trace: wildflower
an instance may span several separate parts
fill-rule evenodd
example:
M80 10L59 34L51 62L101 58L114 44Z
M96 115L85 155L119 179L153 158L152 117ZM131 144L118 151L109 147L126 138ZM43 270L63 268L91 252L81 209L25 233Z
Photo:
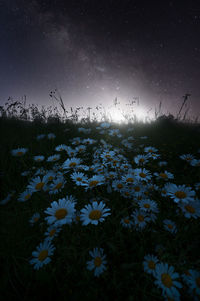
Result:
M200 166L200 159L192 159L194 160L190 161L190 165L193 166Z
M157 214L158 210L157 203L155 201L148 199L143 199L145 200L140 200L138 203L139 206L141 210L143 210L147 212L151 212L149 211L156 212Z
M178 204L178 205L182 211L184 215L186 218L190 218L192 217L196 219L199 217L200 217L200 200L196 199L197 200L190 201L186 204L180 204L182 203Z
M135 182L134 174L128 173L127 175L123 176L122 177L122 181L127 184L133 184L131 183Z
M37 221L38 223L39 217L40 219L40 214L38 213L37 213L33 214L33 215L29 221L29 222L31 225L32 227Z
M30 184L27 187L27 189L29 189L33 192L41 191L45 185L46 185L48 181L47 177L45 177L45 176L41 179L39 176L31 180Z
M49 193L51 194L55 194L59 192L60 192L60 191L64 186L66 183L65 179L61 176L60 176L56 179L52 181L54 182L50 185L49 189L50 189Z
M86 205L85 208L81 209L81 211L80 220L81 220L83 225L87 225L90 223L96 225L98 225L98 222L100 222L104 221L105 217L111 214L110 212L109 214L110 209L108 208L104 208L105 206L102 201L98 204L96 201L91 204Z
M38 162L43 161L45 157L42 155L40 156L35 156L33 157L34 161Z
M138 226L139 226L140 229L143 229L146 225L147 222L150 221L149 217L147 217L147 213L142 210L137 210L137 209L132 213L131 217L133 217L135 225Z
M80 145L76 147L75 150L76 152L81 153L82 153L86 151L86 146L84 145Z
M144 181L146 182L151 179L151 176L149 171L144 168L136 168L138 169L134 169L134 171L136 179L141 180L139 181Z
M194 200L193 196L195 196L195 191L191 190L191 188L184 185L177 185L172 183L172 184L168 186L167 191L167 195L175 201L173 202L179 203L177 202L181 201L185 203L189 203L187 202Z
M144 259L143 264L144 270L145 272L154 276L155 272L155 269L156 265L159 261L160 260L156 257L158 256L151 255L149 254L145 256Z
M16 157L21 157L29 150L26 148L16 148L18 149L13 149L11 152L12 155Z
M59 160L60 159L60 155L58 154L59 155L54 155L50 156L47 158L47 162L54 162Z
M112 188L116 191L122 191L122 190L125 186L125 184L120 180L114 180L112 183Z
M87 184L87 185L86 189L90 188L91 189L95 187L103 184L105 180L103 175L94 175L92 178L88 179Z
M174 177L174 175L172 173L165 171L160 173L155 172L154 175L155 177L156 175L157 179L161 179L166 181L170 179L173 179Z
M39 243L41 244L36 248L37 251L32 252L32 256L35 257L29 261L30 264L34 264L34 269L38 270L39 269L44 265L48 264L51 260L50 256L52 255L55 249L55 246L54 248L52 244L51 246L51 241L47 240L46 239L43 243Z
M195 294L200 296L200 272L196 270L190 269L189 269L188 273L185 275L183 276L182 274L182 277L186 283L190 288L190 290L195 292Z
M82 160L79 158L74 158L76 157L68 159L63 163L63 169L66 169L75 168L80 164Z
M100 124L100 127L104 129L106 129L110 127L111 125L111 124L107 122L104 122Z
M164 226L165 229L173 234L177 232L177 230L176 226L174 222L168 219L164 219L166 220L163 220Z
M41 134L37 136L36 139L39 140L43 139L45 136L45 134Z
M79 172L75 172L70 175L70 176L74 182L75 182L77 186L81 186L82 184L82 186L87 185L87 183L88 179L86 175L83 174L85 173Z
M121 223L123 227L127 228L131 228L133 225L133 221L130 220L129 216L125 216L127 217L122 218L120 222Z
M28 189L26 190L19 195L18 200L18 201L22 202L26 201L30 199L32 195L32 191Z
M94 276L99 277L99 275L103 273L104 270L106 270L105 264L108 262L105 259L105 257L107 256L103 255L103 250L101 247L98 251L98 248L94 248L93 251L89 251L89 253L93 258L92 260L87 262L87 269L91 271L92 270L94 269Z
M142 165L146 164L149 160L147 159L149 159L148 155L139 155L135 156L133 160L134 160L134 162L138 165Z
M74 209L75 203L72 201L68 200L65 198L62 199L59 199L58 202L54 201L51 204L51 208L48 208L44 211L45 213L50 215L50 216L45 218L45 219L49 225L50 224L54 223L55 226L61 226L64 224L71 224L73 216L75 212L75 207Z
M51 133L50 133L47 135L48 139L53 139L57 136L55 134Z
M50 172L49 170L46 174L46 178L49 180L47 181L53 181L56 177L56 173L55 172L50 170Z
M180 156L179 157L179 158L188 162L190 162L192 160L196 158L191 154L184 154Z
M67 146L63 144L60 145L55 148L56 151L60 151L67 150Z
M95 143L96 141L96 140L88 138L87 139L83 139L82 143L87 145L91 145Z
M144 148L144 152L149 153L157 152L159 150L154 147L149 146L151 147L146 147Z
M181 288L182 288L182 284L179 282L174 279L176 279L180 276L179 275L178 273L174 273L174 267L172 266L169 267L167 263L158 263L156 266L154 275L156 279L155 284L162 289L163 294L165 294L171 298L178 296L180 296L180 294L176 287Z
M50 225L47 229L47 231L43 234L47 237L44 239L47 239L51 241L52 241L54 237L56 237L61 230L61 227L57 227L53 224L54 225Z

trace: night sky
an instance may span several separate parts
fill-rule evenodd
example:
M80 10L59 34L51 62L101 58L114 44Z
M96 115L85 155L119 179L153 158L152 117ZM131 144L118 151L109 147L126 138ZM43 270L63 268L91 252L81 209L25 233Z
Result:
M0 105L4 104L10 96L15 100L21 100L26 94L27 104L36 104L48 106L56 104L49 95L56 87L60 93L66 108L82 106L95 108L98 104L102 104L105 108L112 105L116 96L122 108L127 109L134 97L139 97L139 106L135 104L136 113L141 116L147 112L154 114L155 109L162 100L162 113L168 113L177 114L183 100L183 95L191 93L185 108L189 108L188 115L192 118L200 115L200 4L196 1L144 1L90 0L74 1L0 0Z

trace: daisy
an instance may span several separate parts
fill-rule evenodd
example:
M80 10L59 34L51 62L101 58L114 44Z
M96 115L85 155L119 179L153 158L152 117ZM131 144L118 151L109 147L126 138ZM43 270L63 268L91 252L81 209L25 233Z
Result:
M174 279L176 279L180 276L179 275L178 273L174 273L174 267L172 266L169 267L167 263L158 263L156 266L155 271L155 275L156 281L154 282L158 287L162 289L163 294L165 294L171 298L178 296L180 296L180 294L176 287L181 288L182 288L182 284L179 282Z
M79 172L75 172L70 175L70 176L74 182L75 182L77 186L81 186L82 184L82 186L87 185L87 183L88 179L86 175L83 174L85 173Z
M158 213L158 207L156 202L152 200L148 199L144 199L146 200L140 200L138 203L139 206L141 210L143 210L147 212L151 212L150 211Z
M67 149L67 146L63 144L60 145L55 148L56 151L62 151Z
M37 136L36 139L39 140L43 139L45 136L45 134L41 134Z
M94 248L93 251L89 251L89 254L94 258L90 261L87 261L87 269L91 271L92 270L94 269L94 276L99 277L99 275L103 273L104 270L106 270L105 264L108 262L105 259L105 257L107 256L103 255L103 250L101 247L98 251L98 248Z
M175 176L171 173L166 171L166 170L163 172L159 173L155 172L154 175L155 177L156 175L157 179L161 179L166 181L170 179L173 179L174 177Z
M45 185L46 185L48 181L47 177L44 176L42 179L38 176L38 177L32 179L30 183L27 187L27 189L33 190L31 191L34 192L41 191Z
M17 200L21 202L22 202L26 201L30 199L32 195L32 191L27 189L28 190L26 190L20 194Z
M189 164L192 166L200 166L200 159L193 159L192 162L191 160Z
M147 159L149 159L148 155L138 155L134 157L133 161L138 165L142 165L142 166L148 162L149 160Z
M54 162L59 160L60 159L60 155L59 154L57 155L53 155L48 157L46 161L49 162Z
M44 239L47 239L51 241L55 238L53 237L56 237L61 230L62 229L61 227L57 227L54 225L50 225L47 229L47 231L43 234L47 237Z
M65 178L61 176L56 179L52 181L54 182L50 185L49 190L50 188L49 194L55 194L61 191L61 190L64 186L66 183L65 179L63 179Z
M31 225L32 227L37 221L38 223L39 217L40 219L40 214L38 213L37 213L33 214L33 215L29 221L29 222Z
M138 226L139 226L140 229L143 229L146 225L147 222L151 220L149 219L151 218L147 217L147 213L142 210L140 210L136 209L132 214L131 216L134 220L135 225Z
M190 162L192 160L196 158L191 154L184 154L180 156L179 157L179 158L188 162Z
M187 285L189 286L191 291L193 291L194 290L196 294L200 296L200 272L196 270L190 269L189 268L189 273L187 273L187 275L182 276Z
M82 143L87 145L91 145L95 143L96 141L96 140L88 138L87 139L83 139Z
M175 201L173 202L179 203L177 202L181 201L185 203L189 203L187 202L194 200L195 192L196 191L191 190L191 187L187 187L184 185L177 185L172 183L172 184L168 186L167 191L167 195Z
M57 136L55 134L51 133L50 133L47 135L48 139L53 139Z
M149 153L157 152L159 150L154 147L149 146L151 147L146 147L144 148L144 152Z
M51 208L48 208L44 211L45 213L50 215L50 216L45 218L48 224L53 224L53 222L55 226L61 226L65 224L71 224L73 216L75 212L75 202L68 200L65 199L67 198L62 198L64 199L59 199L58 202L54 201L51 204Z
M51 241L47 240L46 240L38 246L37 247L36 249L37 251L32 252L32 256L35 257L29 261L30 264L34 264L34 269L38 270L44 265L48 264L51 260L51 259L49 256L53 255L55 248L52 244L51 246Z
M186 218L190 218L192 217L196 219L199 217L200 217L200 200L196 200L194 201L190 201L186 204L181 204L181 203L177 205L181 208L181 209L183 213Z
M16 157L20 157L24 155L28 150L28 148L16 148L18 149L13 149L11 152L12 155Z
M106 129L110 127L111 125L111 124L107 122L104 122L100 124L100 127L104 129Z
M46 178L47 176L48 181L53 181L56 177L56 173L53 171L51 170L46 173Z
M96 225L98 225L98 222L100 222L104 221L105 217L111 214L110 212L109 214L110 209L109 208L105 208L104 209L105 205L102 201L98 204L98 202L94 202L91 204L86 205L85 208L81 209L81 211L80 220L81 220L83 225L87 225L90 223Z
M78 158L72 157L74 158L67 159L63 164L63 169L66 169L75 168L80 164L82 160L79 158Z
M43 161L45 157L42 155L38 156L35 156L33 157L34 161L38 162Z
M122 218L120 222L121 223L123 227L127 228L131 228L133 225L133 221L130 220L129 216L125 216L127 217Z
M112 183L112 188L116 191L123 191L121 190L125 188L125 184L120 180L114 180Z
M97 186L104 184L105 179L103 175L94 175L92 178L88 179L87 185L88 184L85 188L87 189L89 188L91 189Z
M151 255L149 254L145 256L144 259L143 264L144 270L145 272L154 276L155 272L155 268L157 263L159 263L159 258L158 260L157 256Z
M149 171L144 168L136 168L138 169L134 169L134 171L136 179L141 180L139 181L144 181L146 182L151 179L151 176Z
M76 147L75 150L76 152L80 154L81 153L85 152L86 150L86 146L84 145L80 145Z
M164 219L166 220L163 220L164 226L165 229L173 234L174 234L178 231L177 230L176 226L174 222L168 219Z

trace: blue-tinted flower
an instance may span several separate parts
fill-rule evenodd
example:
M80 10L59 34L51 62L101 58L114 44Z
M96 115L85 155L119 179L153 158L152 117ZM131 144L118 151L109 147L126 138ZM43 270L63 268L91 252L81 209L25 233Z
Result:
M106 255L103 254L103 250L102 248L98 249L99 248L94 248L93 251L89 251L89 253L93 259L91 261L87 261L87 269L91 271L92 270L94 269L94 276L99 277L101 273L102 274L105 269L106 271L106 266L104 265L108 262L105 259Z

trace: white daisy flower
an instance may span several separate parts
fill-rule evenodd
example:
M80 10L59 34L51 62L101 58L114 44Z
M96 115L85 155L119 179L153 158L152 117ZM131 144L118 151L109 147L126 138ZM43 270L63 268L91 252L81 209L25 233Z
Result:
M154 283L160 288L162 289L163 294L165 294L171 298L178 296L180 296L180 294L176 287L181 288L182 288L182 284L174 279L180 278L178 273L174 273L174 267L172 266L169 267L167 263L158 263L157 265L156 263L155 273L154 275L156 279Z
M46 239L43 243L39 243L41 244L36 248L37 251L32 252L32 256L35 257L29 261L30 264L34 264L34 269L38 270L39 269L44 265L48 264L51 260L51 259L49 256L53 255L55 248L52 244L51 246L51 241L47 240Z
M54 201L51 204L51 208L47 208L44 212L47 214L51 215L50 216L45 218L48 224L55 224L55 226L61 226L65 224L71 224L73 216L75 212L75 204L73 201L67 200L64 197L63 199L59 199L58 202Z
M138 203L138 204L140 208L141 209L147 212L151 212L149 211L155 212L157 213L158 211L158 207L156 202L152 200L148 199L143 199L145 200L140 200Z
M87 183L88 179L86 175L84 173L80 172L75 172L70 175L70 176L74 182L75 182L77 186L82 186L80 185L85 186L83 185L87 186Z
M16 157L22 157L28 150L28 148L19 148L11 150L11 154Z
M86 205L85 208L81 209L81 211L80 220L81 220L83 225L87 225L90 223L96 225L98 225L98 222L100 222L104 221L106 216L110 215L112 213L109 213L110 209L109 208L105 208L104 209L105 205L102 201L98 204L98 202L94 202L91 204Z
M62 169L68 169L77 168L78 166L82 161L80 158L76 158L75 157L68 159L64 162L62 167L64 168Z
M29 222L31 225L32 226L36 223L37 223L40 217L40 214L38 213L37 213L33 214L33 215L29 221Z
M166 220L163 220L164 227L165 229L173 234L175 234L177 231L176 224L172 221L168 219L164 219Z
M145 256L144 259L143 264L144 270L145 272L154 276L155 272L155 268L157 263L159 263L159 258L158 260L157 256L151 255L149 254Z
M30 199L32 195L32 191L27 189L28 190L26 190L20 194L17 200L21 202L22 202L26 201Z
M61 190L64 186L66 183L66 179L65 181L64 177L60 176L58 178L54 179L52 184L50 184L49 190L49 194L55 194L61 191Z
M38 162L43 161L45 157L42 155L37 155L39 156L35 156L33 157L34 161Z
M174 202L178 203L179 202L189 203L187 202L194 200L195 192L196 191L191 190L191 187L187 187L184 185L178 185L171 183L167 188L167 195L174 200Z
M179 203L178 205L180 209L181 207L181 209L183 213L186 218L190 218L192 217L196 219L199 217L200 217L200 200L198 199L197 199L193 201L189 201L187 204Z
M61 230L62 229L61 227L57 227L53 224L54 225L50 225L47 229L47 231L43 234L47 237L44 239L47 239L51 241L55 238L53 237L56 237Z
M151 218L147 217L147 213L142 210L140 210L136 209L132 214L131 216L134 220L135 225L138 226L139 226L140 229L142 229L147 225L145 224L151 220L149 219Z
M133 226L133 222L134 221L130 220L129 216L125 216L127 217L122 218L120 222L121 223L123 227L127 228L131 228Z
M148 182L146 181L151 180L151 175L149 171L144 168L136 168L138 169L134 169L134 173L137 180L138 179L139 181L143 181Z
M57 155L53 155L48 157L46 161L49 162L54 162L59 160L60 159L60 155L59 154Z
M103 255L103 250L102 248L98 249L99 248L94 248L93 251L89 251L89 253L93 258L91 261L87 261L87 269L91 271L92 270L94 269L94 276L99 277L99 275L103 273L104 270L106 270L105 264L108 262L105 259L105 257L107 256Z

